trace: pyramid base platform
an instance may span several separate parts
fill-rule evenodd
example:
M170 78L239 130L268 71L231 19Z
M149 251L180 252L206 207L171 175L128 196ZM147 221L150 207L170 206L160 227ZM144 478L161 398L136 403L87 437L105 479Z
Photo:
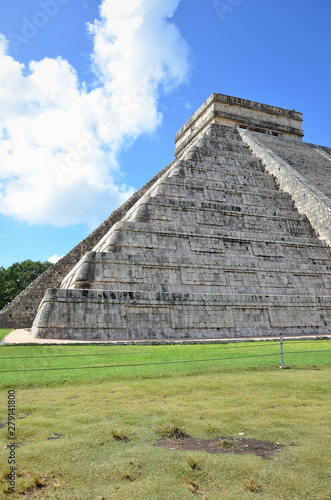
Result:
M331 332L331 296L310 297L306 296L271 295L207 294L157 292L80 290L66 289L48 289L40 306L32 330L34 338L89 340L179 339L228 338L277 336L281 333L285 335L323 335Z

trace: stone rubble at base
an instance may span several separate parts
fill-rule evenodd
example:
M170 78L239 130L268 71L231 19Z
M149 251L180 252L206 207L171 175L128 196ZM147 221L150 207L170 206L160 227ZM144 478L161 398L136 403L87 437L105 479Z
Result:
M331 332L331 255L330 251L331 199L295 168L294 157L288 165L284 151L306 151L316 170L327 168L328 158L317 151L315 146L302 143L301 113L295 112L214 93L176 135L176 160L157 177L123 215L78 262L62 281L61 288L49 289L43 298L33 325L33 333L36 338L126 340L143 339L228 338L279 335L322 335ZM300 212L294 207L293 199L300 208Z

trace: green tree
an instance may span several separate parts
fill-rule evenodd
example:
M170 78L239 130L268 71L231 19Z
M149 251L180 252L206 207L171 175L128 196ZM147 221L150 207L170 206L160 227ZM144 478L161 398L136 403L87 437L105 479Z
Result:
M0 309L4 307L7 303L11 301L31 283L45 271L53 265L52 263L46 262L26 260L19 263L15 263L6 269L4 267L0 267Z

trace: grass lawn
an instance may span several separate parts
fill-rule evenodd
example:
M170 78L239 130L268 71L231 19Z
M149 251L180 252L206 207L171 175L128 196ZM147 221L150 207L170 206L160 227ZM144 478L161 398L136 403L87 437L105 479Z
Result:
M280 361L280 351L279 342L250 342L246 343L148 346L144 345L137 346L131 345L115 346L90 345L82 346L59 346L55 345L41 346L0 346L1 378L0 387L10 388L14 386L29 387L47 385L54 386L65 382L86 383L87 378L89 381L118 380L133 380L137 378L154 378L174 376L196 375L205 373L238 372L238 369L255 370L279 369ZM331 344L329 340L284 342L285 364L298 368L329 366L330 360Z
M0 346L1 369L2 389L0 411L0 423L5 424L7 420L6 406L7 388L16 390L17 428L17 494L5 495L7 468L3 467L0 498L43 498L88 500L107 499L180 500L194 497L209 499L249 499L256 495L260 498L325 500L330 499L330 444L327 439L330 419L330 370L329 341L285 342L285 363L292 366L292 370L279 370L279 343L172 346ZM244 437L284 444L286 448L269 461L255 455L213 454L202 451L175 451L153 446L167 427L175 425L195 438L237 437L244 432ZM9 441L6 425L1 427L0 461L5 465L10 451L4 448ZM166 363L171 361L180 363L137 366L148 363ZM42 367L51 369L44 371L29 371Z

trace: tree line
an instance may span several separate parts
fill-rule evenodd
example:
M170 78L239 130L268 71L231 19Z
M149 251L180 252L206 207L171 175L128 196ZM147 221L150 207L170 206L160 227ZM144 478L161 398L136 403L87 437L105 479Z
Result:
M11 301L31 283L53 265L49 262L33 261L29 259L24 261L15 263L6 269L1 266L0 269L0 309L2 309L5 305Z

